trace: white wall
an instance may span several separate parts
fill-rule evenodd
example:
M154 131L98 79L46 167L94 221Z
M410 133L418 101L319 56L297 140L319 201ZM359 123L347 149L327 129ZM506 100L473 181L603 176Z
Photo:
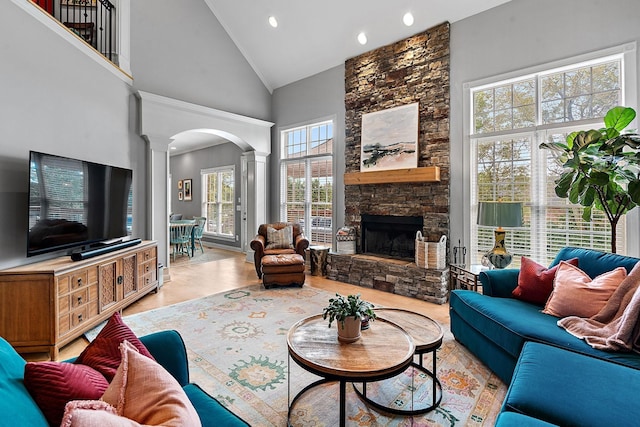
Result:
M234 113L265 120L270 120L271 95L203 0L133 0L131 4L131 65L136 89Z
M636 0L514 0L501 6L452 24L451 29L451 197L450 239L457 245L458 238L469 248L469 213L465 208L465 201L469 201L468 172L471 166L462 159L468 159L468 147L463 145L463 85L468 82L523 69L634 41L640 41L640 3ZM637 248L630 247L629 253L638 256ZM637 227L637 211L635 217L633 226Z
M0 247L0 268L21 264L39 259L26 260L28 165L29 149L129 168L137 167L134 173L134 184L139 191L138 183L144 180L144 158L133 159L143 141L132 131L130 114L131 88L124 82L79 51L12 2L0 2L0 50L2 57L0 64L0 127L2 134L0 141L0 232L4 242ZM134 222L134 232L144 229L144 218L137 216Z
M147 205L147 167L149 155L146 143L139 135L138 103L133 94L141 90L252 117L267 119L271 116L271 95L230 39L203 0L134 0L131 5L131 63L134 82L132 87L92 59L23 10L30 4L20 7L10 1L0 1L0 128L0 233L5 243L0 246L0 268L6 268L53 256L26 258L28 151L35 150L134 169L134 236L144 238L152 237L147 222L151 214Z
M280 151L278 147L279 134L281 130L297 125L309 123L313 121L335 118L334 133L334 150L336 154L334 158L334 197L335 201L334 212L335 225L339 228L344 225L345 204L344 199L344 183L343 178L345 171L344 146L345 142L345 109L344 100L345 96L344 79L345 68L343 64L313 76L288 85L275 90L273 94L273 121L277 123L272 129L272 152L270 160L271 172L271 182L268 188L271 195L269 209L270 221L279 220L279 171Z

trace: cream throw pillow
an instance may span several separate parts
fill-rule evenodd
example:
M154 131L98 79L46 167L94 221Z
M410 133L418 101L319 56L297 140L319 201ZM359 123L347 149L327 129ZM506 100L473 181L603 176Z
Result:
M293 229L292 225L288 225L283 228L279 230L272 227L267 227L267 244L266 249L293 249Z
M554 288L542 312L558 317L576 316L586 318L592 317L602 309L614 291L627 276L625 267L619 267L611 271L604 273L593 279L576 266L561 261L555 275Z

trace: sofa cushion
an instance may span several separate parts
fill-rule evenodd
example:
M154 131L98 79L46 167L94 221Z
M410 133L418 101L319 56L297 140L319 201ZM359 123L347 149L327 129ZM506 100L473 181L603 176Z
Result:
M503 410L521 413L556 425L595 426L626 426L637 425L637 421L640 417L640 405L633 404L634 397L640 395L640 370L614 364L595 358L570 352L554 347L542 344L529 342L524 347L503 405Z
M24 372L24 383L27 388L51 425L60 425L64 412L66 403L72 400L91 400L100 398L109 385L104 376L99 372L88 366L62 362L31 362L26 364Z
M142 354L152 359L154 359L142 343L131 330L123 321L118 311L116 311L96 337L83 351L75 361L74 363L86 365L91 367L103 374L108 381L111 381L121 361L121 353L119 349L120 344L125 340L129 341Z
M540 305L544 305L547 301L553 290L554 279L559 265L549 268L547 268L528 258L523 256L521 259L521 266L518 278L518 286L513 290L512 295L517 299ZM578 266L578 259L574 258L565 262Z
M491 297L466 290L454 290L451 295L450 302L450 309L456 312L458 316L465 320L465 327L470 327L510 355L517 359L526 340L547 343L563 348L584 354L590 355L628 366L640 368L640 358L637 354L620 352L607 352L594 349L585 342L573 336L557 325L558 318L539 312L541 307L511 298L499 298Z
M556 425L522 414L513 412L503 412L499 414L494 427L552 427Z
M23 380L24 369L26 364L24 360L7 341L0 337L0 413L5 420L10 420L11 425L20 426L41 427L45 427L49 425L45 417L33 399L24 385Z
M613 293L627 275L625 267L618 267L608 272L602 274L592 279L579 268L562 260L559 265L554 283L554 289L542 312L558 317L576 316L587 318L594 316L602 309Z
M117 414L146 425L177 426L192 426L197 427L201 425L198 415L182 388L174 377L155 361L139 353L137 349L126 340L120 345L121 353L121 363L111 383L101 399L116 408Z
M140 427L140 424L132 420L117 415L115 408L105 402L92 400L92 401L81 400L79 401L71 401L66 405L64 415L59 427Z
M565 247L559 251L551 265L552 266L559 264L560 261L578 257L580 268L592 278L594 278L601 274L612 270L617 267L624 267L629 273L635 265L640 259L613 253L607 253L590 249L570 247Z
M215 427L226 426L230 427L237 426L250 426L248 424L224 406L217 400L201 389L198 385L192 383L185 386L184 390L199 416L203 427Z

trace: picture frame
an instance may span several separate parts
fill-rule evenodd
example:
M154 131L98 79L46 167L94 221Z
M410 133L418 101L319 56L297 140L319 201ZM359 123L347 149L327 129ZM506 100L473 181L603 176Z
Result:
M183 180L179 180L177 184L178 185L178 189L181 190L183 189Z
M398 169L414 168L418 167L418 127L419 123L418 112L418 102L374 112L362 114L361 148L360 171L365 172Z
M61 6L72 6L91 7L96 7L96 4L97 0L61 0Z
M178 200L181 201L183 200L183 193L184 192L180 191L178 193Z
M192 179L184 179L183 182L184 200L187 201L191 201L192 199Z

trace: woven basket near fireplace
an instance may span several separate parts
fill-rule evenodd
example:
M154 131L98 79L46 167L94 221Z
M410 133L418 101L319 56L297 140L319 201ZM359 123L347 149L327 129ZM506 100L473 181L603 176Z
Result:
M415 242L415 262L418 267L429 269L444 269L446 266L446 235L443 235L438 242L431 242L425 241L421 232L417 230Z

